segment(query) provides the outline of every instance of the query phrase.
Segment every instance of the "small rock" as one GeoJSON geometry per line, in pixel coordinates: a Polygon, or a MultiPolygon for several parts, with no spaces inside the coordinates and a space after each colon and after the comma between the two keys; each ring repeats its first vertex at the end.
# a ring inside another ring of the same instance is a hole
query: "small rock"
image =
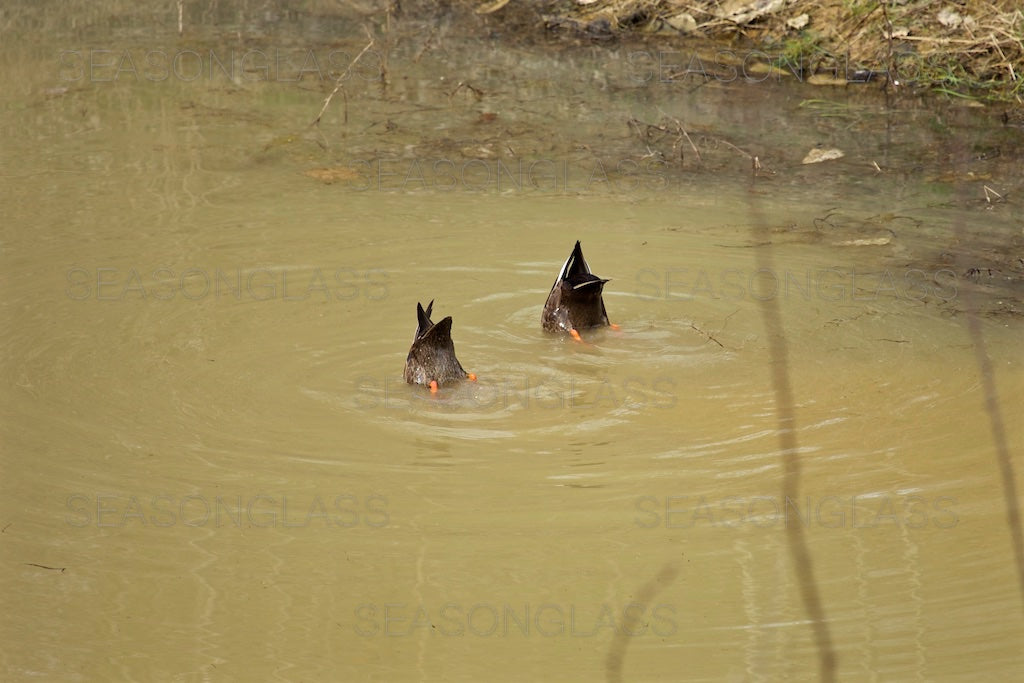
{"type": "Polygon", "coordinates": [[[809,23],[809,16],[806,12],[797,16],[790,18],[786,23],[787,27],[796,30],[804,29],[809,23]]]}
{"type": "Polygon", "coordinates": [[[820,162],[842,158],[845,153],[836,148],[828,149],[814,148],[808,152],[802,162],[804,164],[820,163],[820,162]]]}
{"type": "Polygon", "coordinates": [[[666,19],[666,22],[673,28],[683,33],[690,33],[696,31],[697,27],[697,23],[693,16],[685,12],[673,16],[666,19]]]}
{"type": "Polygon", "coordinates": [[[727,19],[739,25],[745,25],[763,16],[774,13],[784,5],[785,0],[724,0],[716,13],[721,17],[727,19]]]}
{"type": "Polygon", "coordinates": [[[939,11],[936,17],[939,23],[948,28],[955,28],[963,22],[963,16],[950,7],[948,7],[939,11]]]}

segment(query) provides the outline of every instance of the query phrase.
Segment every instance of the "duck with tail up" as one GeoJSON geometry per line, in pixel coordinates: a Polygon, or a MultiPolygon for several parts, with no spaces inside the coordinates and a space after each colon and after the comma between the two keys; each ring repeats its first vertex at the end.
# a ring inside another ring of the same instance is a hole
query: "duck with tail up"
{"type": "Polygon", "coordinates": [[[404,371],[404,378],[407,383],[429,385],[431,393],[436,393],[439,386],[460,381],[465,379],[476,380],[476,376],[465,371],[456,357],[451,335],[452,317],[448,316],[435,324],[430,319],[433,303],[432,299],[425,311],[420,303],[417,303],[417,328],[412,345],[409,351],[404,371]]]}
{"type": "Polygon", "coordinates": [[[597,277],[592,273],[582,253],[581,244],[577,241],[572,252],[564,264],[549,294],[542,313],[542,326],[546,331],[567,333],[580,342],[579,330],[610,325],[614,330],[619,327],[610,323],[602,297],[603,286],[610,280],[597,277]]]}

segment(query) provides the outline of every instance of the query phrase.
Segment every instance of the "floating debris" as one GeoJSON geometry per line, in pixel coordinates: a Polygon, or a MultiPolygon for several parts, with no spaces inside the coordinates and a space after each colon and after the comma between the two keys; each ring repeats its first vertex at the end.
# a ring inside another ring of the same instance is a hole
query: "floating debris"
{"type": "Polygon", "coordinates": [[[893,236],[889,235],[878,237],[840,241],[833,244],[836,246],[883,246],[889,244],[893,236]]]}

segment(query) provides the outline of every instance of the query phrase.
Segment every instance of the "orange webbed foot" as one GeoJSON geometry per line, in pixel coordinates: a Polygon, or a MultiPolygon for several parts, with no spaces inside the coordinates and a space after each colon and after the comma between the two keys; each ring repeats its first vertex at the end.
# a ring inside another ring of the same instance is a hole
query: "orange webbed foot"
{"type": "Polygon", "coordinates": [[[431,394],[436,394],[438,391],[438,384],[436,380],[432,380],[429,385],[431,394]]]}
{"type": "Polygon", "coordinates": [[[621,330],[621,326],[617,324],[611,323],[610,324],[611,329],[615,331],[619,331],[621,330]]]}
{"type": "Polygon", "coordinates": [[[477,375],[474,373],[468,373],[467,378],[471,381],[477,381],[477,375]]]}
{"type": "Polygon", "coordinates": [[[575,328],[571,328],[570,330],[570,334],[574,340],[578,341],[579,342],[583,342],[579,333],[575,328]]]}

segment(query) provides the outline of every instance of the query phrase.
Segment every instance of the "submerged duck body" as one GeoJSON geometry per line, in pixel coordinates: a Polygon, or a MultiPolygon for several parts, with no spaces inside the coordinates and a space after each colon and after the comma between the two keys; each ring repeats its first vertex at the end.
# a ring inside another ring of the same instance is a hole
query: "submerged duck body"
{"type": "Polygon", "coordinates": [[[593,274],[583,256],[580,242],[577,241],[572,252],[564,264],[549,294],[542,313],[542,325],[545,330],[553,332],[563,332],[578,336],[576,331],[585,329],[610,325],[602,296],[604,284],[609,281],[593,274]]]}
{"type": "Polygon", "coordinates": [[[412,384],[430,385],[433,392],[438,386],[463,380],[470,376],[463,368],[456,357],[451,334],[452,319],[450,315],[437,323],[430,321],[433,299],[424,310],[421,304],[417,302],[417,328],[414,339],[408,354],[404,372],[405,381],[412,384]]]}

